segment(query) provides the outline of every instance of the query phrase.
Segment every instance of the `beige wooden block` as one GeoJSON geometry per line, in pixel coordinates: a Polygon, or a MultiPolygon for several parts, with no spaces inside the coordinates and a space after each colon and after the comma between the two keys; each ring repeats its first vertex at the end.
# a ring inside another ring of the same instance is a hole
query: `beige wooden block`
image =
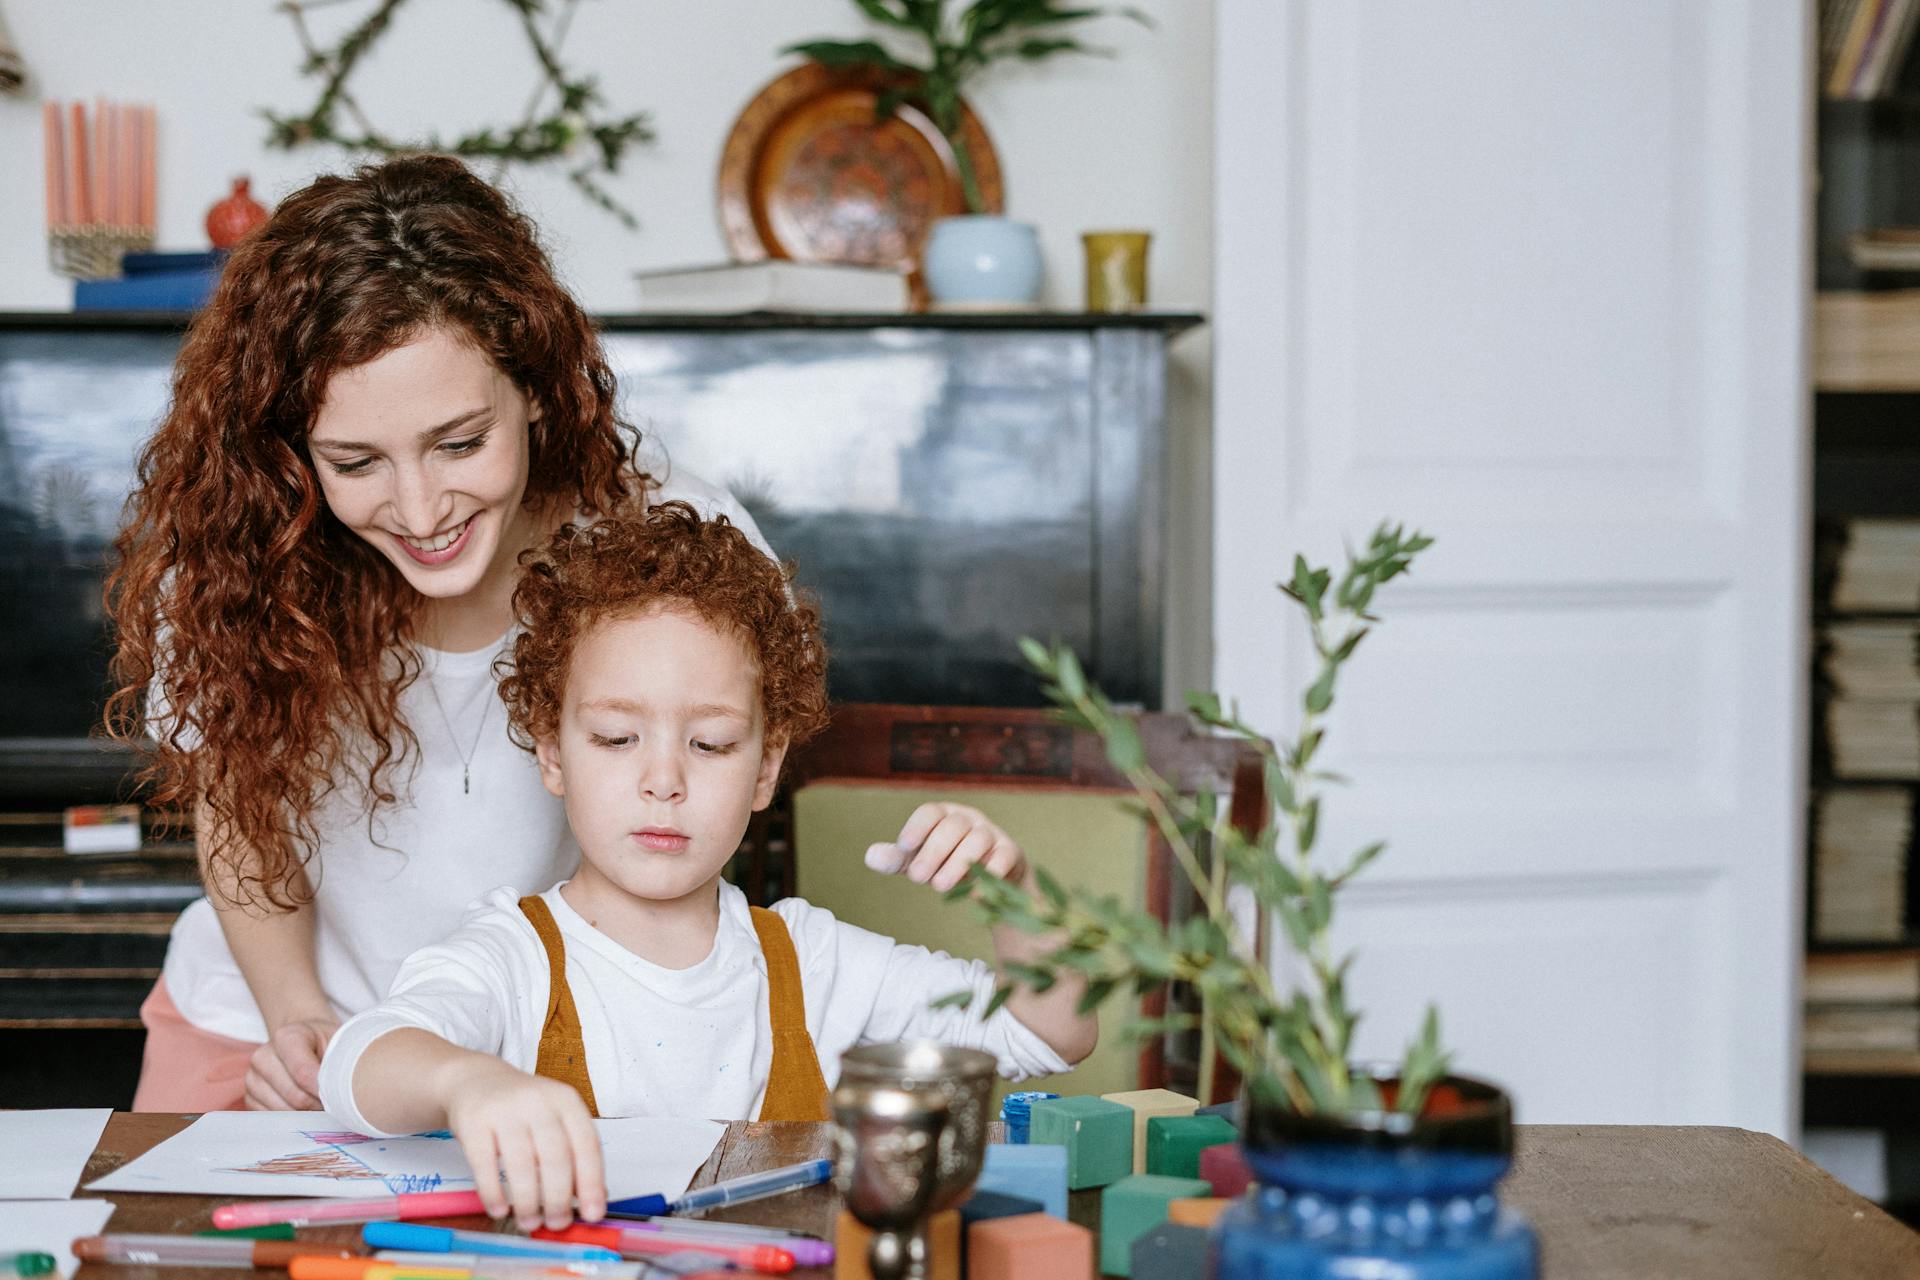
{"type": "Polygon", "coordinates": [[[1160,1116],[1186,1116],[1194,1114],[1199,1106],[1196,1099],[1165,1089],[1150,1089],[1104,1094],[1104,1099],[1130,1108],[1134,1114],[1134,1154],[1133,1169],[1136,1174],[1144,1173],[1146,1168],[1146,1125],[1150,1119],[1160,1116]]]}

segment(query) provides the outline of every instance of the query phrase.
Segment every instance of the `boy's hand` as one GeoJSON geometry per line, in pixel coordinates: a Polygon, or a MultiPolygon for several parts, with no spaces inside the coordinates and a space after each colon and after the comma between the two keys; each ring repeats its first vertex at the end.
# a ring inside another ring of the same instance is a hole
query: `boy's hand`
{"type": "Polygon", "coordinates": [[[997,876],[1018,882],[1026,876],[1027,860],[1017,843],[980,811],[969,806],[931,801],[914,810],[894,843],[876,843],[868,848],[865,860],[870,869],[889,874],[903,872],[914,882],[926,883],[943,892],[955,886],[971,866],[978,863],[997,876]]]}
{"type": "Polygon", "coordinates": [[[543,1225],[558,1230],[572,1222],[576,1197],[583,1221],[598,1221],[605,1215],[606,1199],[602,1152],[592,1120],[578,1092],[568,1084],[522,1072],[493,1057],[476,1054],[458,1066],[447,1091],[447,1127],[459,1141],[475,1173],[476,1188],[488,1213],[498,1219],[511,1211],[523,1231],[543,1225]]]}

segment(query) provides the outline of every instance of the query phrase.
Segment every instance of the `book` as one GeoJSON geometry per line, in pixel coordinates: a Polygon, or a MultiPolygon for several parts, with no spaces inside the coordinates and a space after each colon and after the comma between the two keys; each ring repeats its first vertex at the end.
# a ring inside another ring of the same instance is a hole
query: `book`
{"type": "Polygon", "coordinates": [[[1818,954],[1808,956],[1802,994],[1808,1006],[1859,1004],[1920,1004],[1920,951],[1900,951],[1818,954]]]}
{"type": "Polygon", "coordinates": [[[907,311],[911,299],[907,276],[891,269],[844,264],[771,260],[634,273],[643,311],[731,314],[764,311],[827,313],[886,313],[907,311]]]}
{"type": "Polygon", "coordinates": [[[1816,795],[1811,816],[1813,937],[1820,942],[1897,942],[1905,938],[1909,856],[1914,834],[1914,794],[1907,787],[1828,787],[1816,795]]]}
{"type": "Polygon", "coordinates": [[[206,303],[219,279],[219,268],[182,271],[163,271],[99,280],[75,280],[74,285],[74,311],[79,312],[162,310],[195,310],[206,303]]]}
{"type": "Polygon", "coordinates": [[[228,251],[216,249],[188,251],[158,251],[128,252],[122,256],[121,271],[123,276],[147,275],[165,272],[197,271],[221,268],[228,256],[228,251]]]}
{"type": "Polygon", "coordinates": [[[1920,1005],[1808,1005],[1804,1019],[1804,1049],[1809,1052],[1854,1051],[1883,1051],[1892,1052],[1920,1050],[1920,1005]]]}
{"type": "Polygon", "coordinates": [[[1825,719],[1827,757],[1833,777],[1850,780],[1920,781],[1920,701],[1913,699],[1867,699],[1839,697],[1827,701],[1825,719]]]}
{"type": "Polygon", "coordinates": [[[1920,519],[1853,519],[1823,524],[1816,539],[1816,599],[1835,611],[1869,613],[1920,613],[1920,519]]]}
{"type": "Polygon", "coordinates": [[[1847,257],[1859,269],[1872,271],[1920,271],[1920,227],[1886,227],[1852,233],[1846,240],[1847,257]]]}
{"type": "Polygon", "coordinates": [[[1821,628],[1817,648],[1820,674],[1833,691],[1847,699],[1920,701],[1920,621],[1851,621],[1831,623],[1821,628]]]}
{"type": "Polygon", "coordinates": [[[70,806],[63,814],[63,849],[69,854],[126,853],[137,852],[141,846],[140,807],[133,804],[70,806]]]}

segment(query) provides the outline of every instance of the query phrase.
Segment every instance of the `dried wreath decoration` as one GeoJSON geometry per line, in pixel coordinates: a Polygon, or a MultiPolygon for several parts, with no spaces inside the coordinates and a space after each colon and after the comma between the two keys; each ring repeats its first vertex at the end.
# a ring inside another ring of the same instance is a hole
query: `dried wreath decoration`
{"type": "Polygon", "coordinates": [[[563,0],[548,34],[541,31],[537,20],[547,11],[547,0],[503,0],[515,10],[542,74],[520,123],[503,129],[485,128],[448,142],[433,134],[417,140],[395,141],[370,122],[346,86],[357,65],[388,28],[405,0],[380,0],[369,16],[328,49],[316,44],[306,23],[306,13],[344,0],[282,0],[278,7],[290,16],[305,56],[300,73],[321,80],[320,98],[306,115],[290,116],[262,110],[270,126],[267,145],[285,150],[319,142],[389,156],[430,151],[501,163],[541,164],[564,161],[578,153],[582,142],[592,145],[585,162],[569,170],[569,179],[586,197],[633,229],[637,220],[597,181],[597,176],[616,174],[622,155],[630,145],[652,141],[655,136],[646,112],[615,118],[600,118],[604,101],[594,77],[569,74],[558,57],[579,0],[563,0]],[[558,90],[558,104],[546,115],[539,115],[551,90],[558,90]],[[340,110],[352,119],[353,129],[343,132],[335,120],[340,110]]]}

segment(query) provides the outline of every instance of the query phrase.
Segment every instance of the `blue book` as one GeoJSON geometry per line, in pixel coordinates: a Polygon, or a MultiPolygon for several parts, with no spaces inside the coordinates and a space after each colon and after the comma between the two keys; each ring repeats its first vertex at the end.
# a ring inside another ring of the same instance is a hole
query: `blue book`
{"type": "Polygon", "coordinates": [[[76,280],[74,286],[74,311],[81,312],[168,310],[195,310],[205,304],[219,278],[219,268],[158,272],[101,280],[76,280]]]}
{"type": "Polygon", "coordinates": [[[124,276],[145,275],[166,272],[181,272],[219,269],[228,255],[226,250],[211,249],[200,251],[164,251],[130,252],[123,255],[121,269],[124,276]]]}

